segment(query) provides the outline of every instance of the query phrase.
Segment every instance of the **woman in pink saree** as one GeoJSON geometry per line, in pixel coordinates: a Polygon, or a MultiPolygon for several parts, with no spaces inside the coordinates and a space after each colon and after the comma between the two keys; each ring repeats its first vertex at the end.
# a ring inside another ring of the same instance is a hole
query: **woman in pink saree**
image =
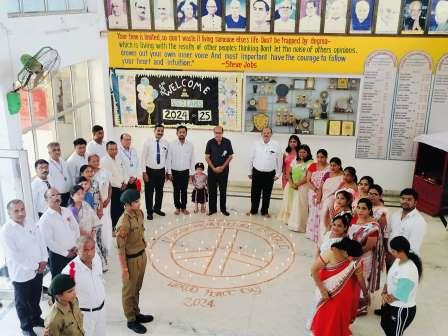
{"type": "Polygon", "coordinates": [[[319,149],[317,152],[317,158],[316,162],[309,167],[308,184],[309,189],[308,194],[309,213],[307,222],[306,231],[306,238],[310,239],[316,243],[318,242],[319,234],[319,204],[317,203],[318,193],[324,181],[324,177],[327,172],[329,172],[328,161],[327,163],[328,154],[325,149],[319,149]]]}
{"type": "Polygon", "coordinates": [[[325,174],[323,178],[323,182],[317,193],[316,199],[316,203],[319,211],[319,228],[318,241],[320,242],[323,236],[327,230],[328,209],[333,206],[335,192],[338,190],[343,178],[342,164],[340,158],[335,157],[330,160],[330,164],[329,171],[325,174]]]}
{"type": "Polygon", "coordinates": [[[311,326],[312,335],[317,336],[348,336],[352,335],[349,327],[356,317],[356,311],[360,290],[369,298],[369,294],[364,281],[362,268],[363,264],[359,258],[362,254],[362,248],[358,242],[345,238],[338,242],[334,243],[329,251],[322,253],[312,266],[311,272],[317,288],[316,295],[318,302],[311,326]]]}
{"type": "MultiPolygon", "coordinates": [[[[376,220],[372,217],[373,213],[372,208],[372,203],[368,198],[363,198],[358,201],[357,208],[357,213],[358,217],[356,223],[351,225],[348,232],[348,236],[352,239],[357,241],[362,245],[363,251],[362,259],[364,266],[364,277],[366,280],[369,291],[373,293],[380,288],[380,277],[384,262],[384,254],[383,241],[381,229],[376,220]]],[[[358,316],[366,315],[368,311],[368,301],[363,297],[359,298],[358,316]]]]}

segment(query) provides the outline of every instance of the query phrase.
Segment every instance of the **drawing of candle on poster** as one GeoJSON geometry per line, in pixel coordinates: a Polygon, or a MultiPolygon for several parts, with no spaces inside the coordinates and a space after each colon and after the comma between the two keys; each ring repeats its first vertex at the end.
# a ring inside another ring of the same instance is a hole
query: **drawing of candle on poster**
{"type": "Polygon", "coordinates": [[[358,133],[355,154],[356,158],[371,159],[386,159],[387,155],[387,147],[389,139],[390,116],[392,115],[392,110],[397,68],[397,60],[394,54],[387,51],[376,51],[370,55],[366,61],[365,66],[363,86],[361,96],[361,105],[359,111],[360,115],[358,125],[358,133]]]}
{"type": "Polygon", "coordinates": [[[389,159],[410,161],[415,159],[417,146],[414,142],[415,137],[424,133],[427,118],[428,104],[432,75],[432,60],[428,54],[421,52],[413,52],[406,55],[402,60],[400,64],[394,115],[393,116],[391,140],[389,154],[389,159]]]}
{"type": "MultiPolygon", "coordinates": [[[[441,58],[441,59],[438,65],[436,72],[432,94],[432,98],[430,111],[432,116],[442,118],[447,115],[448,97],[448,53],[441,58]]],[[[446,129],[446,125],[441,125],[437,127],[446,129]]]]}

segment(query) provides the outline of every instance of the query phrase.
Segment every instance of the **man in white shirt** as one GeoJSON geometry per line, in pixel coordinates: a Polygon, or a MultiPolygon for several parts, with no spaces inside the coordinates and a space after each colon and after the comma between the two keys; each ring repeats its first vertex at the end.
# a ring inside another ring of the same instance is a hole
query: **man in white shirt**
{"type": "Polygon", "coordinates": [[[216,14],[218,10],[217,2],[214,0],[209,0],[207,1],[206,2],[206,6],[207,14],[203,16],[202,17],[202,30],[205,31],[221,31],[222,27],[222,17],[216,14]]]}
{"type": "Polygon", "coordinates": [[[416,208],[418,198],[418,194],[413,188],[406,188],[400,192],[400,201],[401,209],[393,214],[390,219],[389,232],[389,243],[395,236],[404,236],[409,241],[411,249],[417,254],[420,254],[420,250],[427,228],[427,224],[424,218],[416,208]]]}
{"type": "Polygon", "coordinates": [[[112,224],[113,231],[115,231],[115,227],[118,221],[124,210],[120,200],[120,196],[127,186],[127,182],[123,163],[121,159],[118,155],[118,148],[116,143],[110,140],[106,145],[107,155],[100,159],[100,167],[106,171],[110,173],[110,183],[112,188],[111,193],[111,202],[110,204],[112,224]]]}
{"type": "Polygon", "coordinates": [[[9,276],[12,282],[14,289],[16,311],[20,321],[20,325],[23,335],[36,335],[33,330],[35,326],[44,327],[44,322],[41,316],[42,312],[39,305],[42,289],[43,273],[47,264],[48,256],[45,244],[41,236],[37,225],[26,218],[25,204],[20,200],[16,199],[8,202],[7,207],[8,214],[10,218],[2,228],[0,232],[1,245],[2,245],[5,253],[9,276]]]}
{"type": "Polygon", "coordinates": [[[47,145],[48,152],[50,157],[49,162],[49,171],[48,180],[51,186],[57,189],[61,196],[61,206],[67,207],[70,197],[70,189],[74,183],[70,174],[68,166],[65,160],[61,156],[61,150],[59,142],[52,142],[47,145]]]}
{"type": "Polygon", "coordinates": [[[104,131],[102,126],[98,125],[94,125],[92,128],[92,132],[93,138],[87,145],[86,149],[87,157],[94,154],[98,155],[100,159],[107,154],[106,146],[106,142],[103,141],[104,137],[104,131]]]}
{"type": "Polygon", "coordinates": [[[175,209],[176,207],[175,213],[177,216],[181,212],[188,216],[189,212],[186,208],[187,202],[187,190],[190,176],[194,175],[195,169],[194,149],[192,144],[186,140],[187,132],[187,128],[182,125],[177,127],[176,133],[178,138],[179,139],[169,144],[167,163],[167,168],[168,178],[172,181],[173,187],[173,194],[175,209]]]}
{"type": "Polygon", "coordinates": [[[53,277],[60,273],[67,263],[71,261],[77,255],[76,240],[80,235],[79,226],[75,218],[69,209],[60,206],[61,202],[61,198],[59,192],[54,188],[50,188],[45,194],[45,199],[47,200],[48,208],[39,220],[38,224],[41,234],[48,249],[49,255],[49,265],[52,276],[53,277]]]}
{"type": "Polygon", "coordinates": [[[81,166],[89,164],[88,163],[86,152],[86,148],[87,142],[83,138],[79,138],[73,141],[74,148],[73,152],[67,160],[68,169],[71,176],[73,183],[76,179],[80,174],[80,170],[81,166]]]}
{"type": "Polygon", "coordinates": [[[102,266],[100,258],[95,252],[95,240],[87,236],[82,236],[77,240],[78,256],[72,261],[62,270],[62,274],[70,275],[74,273],[74,280],[76,284],[75,289],[79,304],[80,309],[83,315],[83,324],[85,336],[106,336],[106,315],[104,306],[106,297],[102,266]]]}
{"type": "Polygon", "coordinates": [[[122,133],[120,137],[120,141],[118,154],[123,164],[124,170],[125,178],[127,182],[127,188],[137,189],[137,184],[139,169],[139,161],[138,157],[137,152],[131,145],[132,139],[130,135],[126,133],[122,133]]]}
{"type": "Polygon", "coordinates": [[[255,144],[251,153],[249,163],[249,177],[252,181],[251,190],[251,210],[246,215],[254,215],[258,213],[261,194],[263,195],[261,210],[261,215],[269,218],[269,207],[271,194],[274,182],[281,176],[282,158],[282,151],[279,145],[276,141],[271,140],[272,134],[272,128],[266,127],[261,131],[262,140],[255,144]]]}
{"type": "Polygon", "coordinates": [[[150,4],[149,0],[130,0],[131,10],[131,15],[132,29],[151,29],[151,19],[150,4]]]}
{"type": "Polygon", "coordinates": [[[154,138],[149,138],[143,145],[141,168],[143,172],[143,178],[145,186],[145,200],[148,220],[153,220],[153,212],[161,216],[165,216],[165,213],[161,209],[163,198],[163,189],[165,181],[166,172],[165,168],[168,154],[168,142],[163,138],[164,134],[164,125],[159,124],[154,127],[154,138]],[[153,204],[154,191],[155,193],[155,200],[153,204]]]}
{"type": "Polygon", "coordinates": [[[38,216],[40,218],[47,208],[47,203],[44,196],[46,191],[50,188],[50,184],[48,180],[49,169],[49,165],[47,161],[42,159],[40,159],[35,162],[35,166],[36,176],[31,183],[32,195],[35,212],[38,216]]]}

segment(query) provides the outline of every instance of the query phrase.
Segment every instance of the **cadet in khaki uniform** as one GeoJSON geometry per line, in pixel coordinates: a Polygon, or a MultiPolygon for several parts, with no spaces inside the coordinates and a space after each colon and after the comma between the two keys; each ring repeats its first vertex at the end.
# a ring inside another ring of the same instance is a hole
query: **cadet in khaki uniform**
{"type": "Polygon", "coordinates": [[[83,320],[76,296],[74,280],[69,275],[63,274],[58,274],[53,279],[48,290],[49,294],[53,297],[54,303],[48,315],[45,320],[45,336],[84,336],[83,325],[83,320]]]}
{"type": "Polygon", "coordinates": [[[142,334],[146,333],[147,329],[141,324],[153,321],[153,315],[144,315],[140,313],[139,304],[139,298],[145,272],[147,260],[146,251],[146,242],[144,238],[144,215],[140,208],[140,195],[135,189],[129,189],[122,194],[120,199],[123,204],[125,209],[116,226],[116,235],[119,260],[121,268],[123,285],[122,290],[122,301],[124,313],[127,320],[127,327],[137,333],[142,334]]]}

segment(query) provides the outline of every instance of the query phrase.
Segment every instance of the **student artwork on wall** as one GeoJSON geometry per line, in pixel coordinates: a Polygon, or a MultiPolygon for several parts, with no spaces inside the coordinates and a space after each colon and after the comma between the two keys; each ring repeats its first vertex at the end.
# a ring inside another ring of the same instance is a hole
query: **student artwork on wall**
{"type": "Polygon", "coordinates": [[[351,13],[351,25],[350,32],[353,33],[364,34],[371,33],[372,29],[373,16],[374,10],[374,6],[375,0],[352,0],[351,13]]]}
{"type": "Polygon", "coordinates": [[[290,0],[275,0],[274,25],[274,32],[291,33],[295,32],[296,22],[296,14],[297,16],[296,7],[296,1],[290,0]]]}
{"type": "Polygon", "coordinates": [[[241,130],[241,94],[242,76],[237,74],[193,73],[174,71],[155,71],[111,69],[110,75],[114,117],[114,126],[134,126],[147,127],[161,122],[168,127],[175,127],[180,124],[184,124],[194,128],[212,128],[216,125],[221,124],[228,130],[236,131],[241,130]]]}
{"type": "Polygon", "coordinates": [[[191,31],[198,31],[198,15],[199,9],[196,0],[177,0],[177,7],[176,11],[177,15],[177,26],[178,30],[191,31]]]}
{"type": "Polygon", "coordinates": [[[132,29],[137,30],[147,30],[151,29],[151,9],[149,0],[131,0],[130,3],[131,21],[131,25],[132,29]]]}
{"type": "Polygon", "coordinates": [[[425,30],[428,8],[428,0],[406,0],[403,8],[402,31],[403,34],[423,34],[425,30]]]}
{"type": "Polygon", "coordinates": [[[249,9],[250,17],[250,32],[270,32],[271,10],[271,0],[250,0],[250,11],[249,9]]]}
{"type": "Polygon", "coordinates": [[[397,34],[400,16],[401,4],[401,0],[379,0],[376,20],[376,25],[375,34],[397,34]]]}
{"type": "Polygon", "coordinates": [[[173,2],[164,0],[154,0],[154,22],[155,30],[174,30],[174,17],[173,2]]]}
{"type": "Polygon", "coordinates": [[[348,0],[327,0],[326,3],[325,21],[324,32],[327,33],[346,33],[347,17],[348,0]]]}
{"type": "Polygon", "coordinates": [[[202,31],[222,31],[222,2],[218,0],[202,0],[201,3],[201,19],[202,31]]]}
{"type": "Polygon", "coordinates": [[[299,28],[299,32],[304,33],[320,33],[321,20],[322,0],[300,0],[300,15],[299,28]]]}
{"type": "Polygon", "coordinates": [[[245,31],[247,26],[246,7],[246,0],[226,0],[226,5],[225,28],[226,31],[245,31]]]}
{"type": "Polygon", "coordinates": [[[448,0],[433,0],[431,3],[431,14],[429,24],[429,29],[428,34],[448,34],[448,0]]]}
{"type": "Polygon", "coordinates": [[[106,9],[107,21],[109,29],[128,29],[127,5],[127,2],[124,0],[107,0],[105,4],[106,9]]]}

